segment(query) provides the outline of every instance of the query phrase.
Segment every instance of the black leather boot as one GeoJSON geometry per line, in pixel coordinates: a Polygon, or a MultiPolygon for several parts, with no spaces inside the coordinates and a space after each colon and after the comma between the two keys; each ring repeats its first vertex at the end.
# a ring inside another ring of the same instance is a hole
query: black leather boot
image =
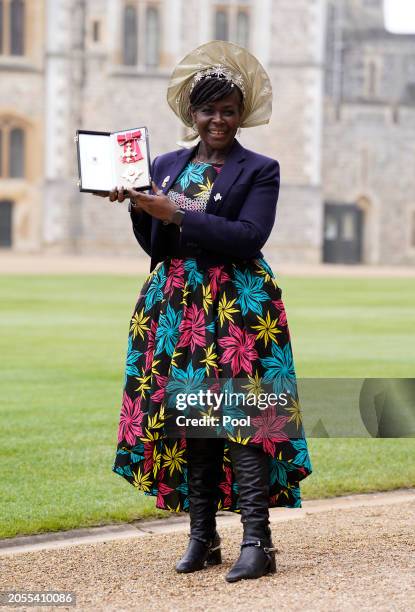
{"type": "Polygon", "coordinates": [[[275,549],[272,542],[271,531],[269,525],[269,462],[267,454],[260,448],[229,442],[230,454],[239,489],[241,516],[243,527],[243,539],[239,558],[226,576],[227,582],[234,582],[244,579],[252,579],[276,572],[275,549]]]}
{"type": "Polygon", "coordinates": [[[200,540],[191,534],[189,534],[190,541],[186,552],[176,566],[176,571],[179,573],[189,573],[201,570],[209,566],[217,565],[222,562],[220,544],[220,539],[219,535],[216,531],[212,540],[200,540]]]}
{"type": "Polygon", "coordinates": [[[221,563],[220,537],[216,530],[216,514],[219,495],[218,488],[222,467],[224,442],[220,439],[199,439],[193,438],[187,440],[188,480],[189,491],[190,539],[188,547],[184,555],[176,566],[176,571],[180,573],[188,573],[201,570],[208,566],[217,565],[221,563]]]}

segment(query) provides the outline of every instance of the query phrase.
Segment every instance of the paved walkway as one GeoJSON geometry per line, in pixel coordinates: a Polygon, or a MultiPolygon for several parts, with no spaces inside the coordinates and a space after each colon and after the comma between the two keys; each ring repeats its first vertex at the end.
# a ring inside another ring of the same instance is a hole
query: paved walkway
{"type": "Polygon", "coordinates": [[[77,609],[100,611],[154,610],[159,612],[218,611],[229,608],[237,611],[314,611],[323,612],[365,610],[380,612],[415,609],[415,489],[382,493],[347,496],[326,500],[304,502],[304,507],[298,510],[274,509],[270,519],[277,549],[277,574],[256,580],[229,584],[224,581],[224,576],[238,555],[240,534],[239,516],[229,515],[219,518],[219,526],[223,541],[223,564],[194,574],[178,575],[173,568],[186,545],[187,519],[145,522],[123,528],[132,529],[129,534],[97,533],[69,534],[66,539],[37,542],[43,547],[29,552],[21,547],[37,544],[20,541],[14,550],[3,548],[1,556],[0,590],[65,590],[77,593],[77,609]]]}
{"type": "MultiPolygon", "coordinates": [[[[138,254],[137,257],[54,255],[25,254],[13,253],[9,251],[0,251],[0,274],[95,274],[138,275],[147,274],[149,270],[149,259],[138,254]]],[[[268,260],[277,275],[305,276],[354,277],[369,278],[367,277],[386,278],[394,277],[409,278],[415,278],[415,267],[387,266],[352,266],[328,264],[277,264],[270,256],[268,260]]]]}

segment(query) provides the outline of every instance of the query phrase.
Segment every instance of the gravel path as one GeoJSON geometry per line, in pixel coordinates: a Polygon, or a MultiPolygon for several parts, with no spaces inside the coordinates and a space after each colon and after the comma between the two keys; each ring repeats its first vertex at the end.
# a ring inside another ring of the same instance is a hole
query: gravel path
{"type": "MultiPolygon", "coordinates": [[[[188,575],[177,575],[173,566],[188,542],[184,533],[162,534],[128,540],[79,545],[60,550],[47,550],[0,557],[1,569],[0,590],[71,590],[77,592],[77,609],[114,611],[131,610],[166,612],[181,611],[218,611],[224,609],[239,611],[353,611],[357,609],[383,611],[415,609],[415,508],[412,501],[400,504],[342,509],[306,515],[303,519],[273,524],[274,543],[278,548],[276,575],[228,585],[223,577],[239,553],[240,527],[221,528],[224,562],[221,566],[188,575]]],[[[58,610],[75,608],[52,608],[58,610]]]]}

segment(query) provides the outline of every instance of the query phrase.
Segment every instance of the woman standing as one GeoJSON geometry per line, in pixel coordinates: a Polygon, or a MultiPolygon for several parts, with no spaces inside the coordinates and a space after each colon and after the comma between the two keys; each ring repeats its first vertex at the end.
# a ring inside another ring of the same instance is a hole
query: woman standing
{"type": "MultiPolygon", "coordinates": [[[[214,40],[189,53],[174,70],[166,97],[172,109],[200,140],[194,147],[161,155],[152,163],[153,196],[129,191],[133,231],[140,245],[151,257],[151,272],[140,293],[130,324],[125,384],[114,470],[146,494],[157,496],[157,508],[190,512],[190,541],[186,552],[175,568],[179,572],[191,572],[221,562],[220,538],[216,530],[215,516],[218,509],[242,513],[243,533],[240,556],[225,578],[229,581],[259,577],[276,570],[275,555],[269,524],[269,506],[299,507],[301,503],[299,481],[312,472],[301,420],[289,334],[280,290],[261,252],[274,224],[279,187],[279,162],[244,148],[235,138],[238,129],[268,123],[271,112],[272,93],[269,78],[257,60],[244,49],[230,43],[214,40]],[[239,397],[219,407],[203,400],[208,391],[242,392],[254,398],[265,397],[264,390],[285,401],[247,404],[239,397]],[[192,426],[189,418],[196,415],[204,418],[221,416],[207,426],[192,426]],[[178,410],[177,397],[186,398],[193,392],[199,401],[178,410]]],[[[112,190],[110,200],[124,201],[124,188],[112,190]]]]}

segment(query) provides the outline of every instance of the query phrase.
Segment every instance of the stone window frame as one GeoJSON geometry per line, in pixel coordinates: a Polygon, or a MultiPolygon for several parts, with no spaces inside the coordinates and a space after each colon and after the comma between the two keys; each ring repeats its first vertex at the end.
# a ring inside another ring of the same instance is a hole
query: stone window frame
{"type": "Polygon", "coordinates": [[[133,68],[146,72],[157,71],[163,67],[163,29],[164,25],[163,12],[163,6],[161,0],[150,0],[146,1],[132,0],[125,0],[122,5],[121,10],[121,40],[124,40],[125,16],[126,10],[130,8],[134,9],[136,22],[136,44],[135,63],[125,63],[124,49],[121,54],[121,66],[128,68],[133,68]],[[149,38],[148,26],[150,14],[156,14],[158,21],[157,28],[159,34],[155,36],[158,42],[156,51],[157,59],[155,62],[151,60],[148,53],[147,42],[149,38]]]}
{"type": "Polygon", "coordinates": [[[0,0],[0,57],[17,58],[27,57],[28,41],[28,8],[26,0],[0,0]],[[12,12],[12,8],[14,4],[16,5],[21,2],[23,13],[23,20],[21,36],[18,46],[21,47],[21,52],[13,53],[13,46],[14,42],[11,22],[12,12]]]}
{"type": "Polygon", "coordinates": [[[382,67],[380,59],[378,57],[368,56],[365,62],[364,95],[367,98],[371,99],[375,99],[379,98],[380,94],[381,81],[382,75],[382,67]]]}
{"type": "Polygon", "coordinates": [[[248,3],[243,3],[239,0],[230,0],[227,2],[215,2],[213,6],[212,29],[212,39],[222,39],[217,36],[217,17],[219,13],[223,13],[226,17],[227,25],[227,37],[222,40],[228,40],[249,49],[252,37],[252,14],[251,5],[248,3]],[[240,16],[244,15],[247,18],[247,39],[242,42],[241,39],[238,21],[240,16]]]}
{"type": "Polygon", "coordinates": [[[27,180],[28,172],[28,147],[29,133],[28,126],[21,120],[9,115],[0,115],[0,145],[1,149],[0,154],[0,178],[9,180],[18,181],[27,180]],[[21,175],[11,176],[11,133],[18,130],[21,132],[23,137],[22,164],[23,171],[21,175]]]}

